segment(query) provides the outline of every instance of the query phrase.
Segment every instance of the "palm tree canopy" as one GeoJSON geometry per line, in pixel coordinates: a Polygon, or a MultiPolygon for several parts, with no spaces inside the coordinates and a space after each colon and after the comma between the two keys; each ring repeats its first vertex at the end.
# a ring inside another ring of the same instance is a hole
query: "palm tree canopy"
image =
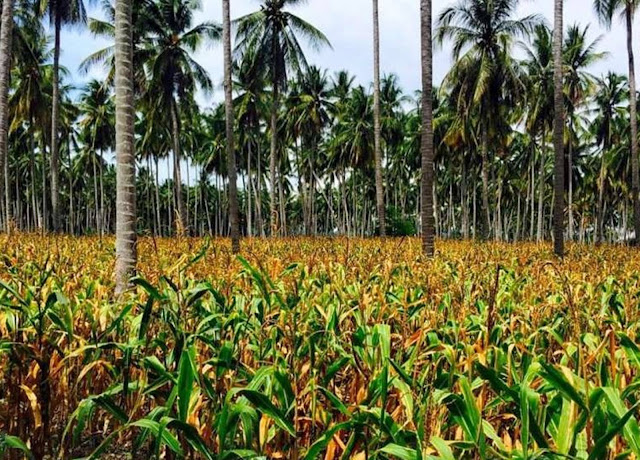
{"type": "Polygon", "coordinates": [[[324,47],[331,47],[329,40],[323,33],[301,18],[284,9],[302,4],[306,0],[263,0],[259,11],[241,17],[234,21],[236,29],[236,54],[244,55],[248,53],[254,58],[253,64],[260,68],[272,83],[280,89],[284,89],[290,73],[299,73],[308,67],[305,55],[299,39],[302,38],[313,50],[318,50],[324,47]]]}

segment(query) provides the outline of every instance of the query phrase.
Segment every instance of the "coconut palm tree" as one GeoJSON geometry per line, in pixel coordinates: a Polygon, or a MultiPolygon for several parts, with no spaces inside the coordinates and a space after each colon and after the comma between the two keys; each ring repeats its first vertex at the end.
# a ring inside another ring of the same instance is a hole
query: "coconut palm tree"
{"type": "Polygon", "coordinates": [[[635,69],[635,61],[633,47],[633,22],[636,10],[640,4],[640,0],[594,0],[594,7],[599,20],[608,27],[611,27],[614,15],[619,12],[624,17],[626,29],[627,41],[628,69],[629,90],[630,98],[629,102],[630,120],[630,150],[632,169],[632,200],[634,219],[635,243],[640,245],[640,175],[638,135],[637,104],[635,69]]]}
{"type": "MultiPolygon", "coordinates": [[[[114,44],[107,46],[92,53],[82,61],[79,67],[80,73],[85,74],[96,66],[101,65],[106,73],[105,83],[111,86],[114,84],[115,77],[115,11],[114,4],[109,0],[102,0],[102,8],[105,19],[89,18],[88,28],[92,35],[103,38],[114,44]]],[[[154,54],[150,49],[143,47],[143,41],[153,28],[152,9],[147,6],[154,0],[139,0],[133,5],[132,22],[133,26],[134,80],[136,94],[143,92],[147,82],[147,75],[143,64],[154,54]]]]}
{"type": "Polygon", "coordinates": [[[301,75],[289,97],[289,109],[287,119],[289,130],[296,138],[300,138],[302,149],[296,148],[298,176],[301,192],[305,233],[308,235],[317,233],[317,217],[314,212],[314,203],[320,165],[324,156],[320,151],[323,131],[330,121],[330,113],[331,109],[329,80],[326,72],[312,65],[308,70],[301,75]],[[308,186],[308,193],[303,192],[302,182],[306,182],[308,186]]]}
{"type": "Polygon", "coordinates": [[[373,109],[374,117],[374,150],[375,172],[376,196],[376,204],[379,227],[380,236],[384,237],[386,233],[385,214],[385,201],[384,182],[382,166],[381,127],[380,92],[380,49],[379,26],[379,13],[378,0],[373,0],[373,34],[374,56],[373,109]]]}
{"type": "Polygon", "coordinates": [[[230,228],[232,244],[232,249],[234,254],[240,251],[238,206],[236,161],[233,130],[234,124],[233,98],[232,91],[232,66],[231,51],[230,0],[222,0],[223,14],[224,78],[226,126],[226,142],[227,166],[229,178],[229,200],[230,228]]]}
{"type": "Polygon", "coordinates": [[[59,154],[59,123],[60,99],[59,66],[61,43],[60,37],[62,26],[66,24],[86,24],[86,10],[82,0],[43,0],[40,4],[40,13],[47,15],[54,28],[53,84],[52,97],[52,105],[50,149],[50,170],[51,200],[53,223],[53,228],[56,232],[61,230],[61,219],[59,205],[59,165],[60,161],[59,154]]]}
{"type": "MultiPolygon", "coordinates": [[[[537,174],[538,205],[537,210],[537,241],[541,241],[543,237],[544,211],[545,167],[547,160],[548,133],[552,132],[553,122],[553,54],[552,31],[544,24],[536,26],[531,46],[526,49],[527,58],[524,64],[529,82],[527,96],[528,105],[526,117],[526,128],[531,135],[534,145],[532,159],[531,171],[535,171],[536,165],[535,150],[539,151],[539,164],[537,174]],[[540,142],[536,142],[539,136],[540,142]]],[[[534,174],[531,180],[531,198],[532,209],[534,209],[536,182],[536,177],[534,174]]],[[[534,220],[532,212],[531,227],[533,236],[534,220]]]]}
{"type": "Polygon", "coordinates": [[[615,145],[615,129],[616,119],[624,117],[629,97],[626,77],[610,72],[605,76],[597,80],[597,88],[594,102],[596,106],[594,110],[595,118],[592,125],[596,142],[601,148],[600,162],[597,183],[598,197],[596,219],[596,233],[595,238],[596,242],[602,242],[604,238],[604,208],[607,171],[607,158],[615,145]]]}
{"type": "Polygon", "coordinates": [[[117,180],[116,203],[116,263],[115,267],[116,293],[121,295],[128,287],[130,278],[135,271],[137,258],[136,243],[136,174],[134,129],[135,125],[133,66],[132,19],[132,8],[133,0],[116,0],[115,29],[116,47],[115,51],[116,143],[117,180]]]}
{"type": "Polygon", "coordinates": [[[19,27],[14,37],[14,49],[15,65],[12,76],[13,82],[13,91],[9,101],[11,124],[9,128],[10,135],[15,132],[24,129],[29,138],[29,154],[27,160],[31,186],[32,207],[34,214],[33,223],[43,230],[46,217],[46,201],[45,197],[46,187],[41,190],[42,196],[41,207],[37,206],[36,188],[35,183],[37,179],[35,174],[37,150],[39,146],[42,163],[42,175],[44,175],[45,148],[50,134],[45,128],[50,126],[53,74],[50,62],[52,54],[50,47],[50,40],[38,21],[31,20],[19,27]]]}
{"type": "Polygon", "coordinates": [[[504,100],[524,91],[524,87],[519,74],[516,61],[511,58],[511,49],[515,39],[527,37],[542,20],[537,14],[518,19],[513,17],[520,0],[459,0],[455,5],[445,8],[439,16],[435,39],[440,43],[451,39],[453,43],[453,56],[456,62],[445,79],[445,86],[463,85],[469,98],[463,98],[460,102],[469,106],[464,110],[477,112],[480,128],[482,164],[482,193],[484,229],[484,237],[489,236],[492,227],[489,200],[489,162],[488,158],[490,145],[500,146],[498,135],[504,122],[504,110],[495,110],[503,104],[504,100]]]}
{"type": "Polygon", "coordinates": [[[88,84],[80,99],[80,108],[83,116],[79,124],[84,133],[84,139],[90,144],[84,147],[90,149],[92,161],[94,180],[95,204],[100,206],[96,209],[96,230],[102,235],[105,229],[105,200],[103,175],[104,151],[113,147],[113,140],[115,136],[115,128],[114,123],[115,109],[109,88],[106,84],[93,79],[88,84]],[[99,200],[98,197],[98,184],[97,177],[99,177],[99,200]],[[96,174],[96,164],[98,164],[98,170],[96,174]]]}
{"type": "Polygon", "coordinates": [[[181,128],[181,107],[178,103],[179,99],[189,100],[198,87],[207,92],[211,91],[213,86],[206,70],[192,58],[192,54],[198,51],[202,45],[221,39],[221,27],[215,24],[206,22],[193,26],[194,10],[200,7],[199,2],[191,0],[159,0],[148,5],[149,33],[144,39],[144,48],[150,53],[145,65],[148,70],[150,81],[146,89],[150,99],[156,100],[157,104],[170,118],[173,142],[174,170],[174,178],[178,208],[176,223],[179,233],[188,231],[188,213],[182,189],[180,132],[181,128]]]}
{"type": "Polygon", "coordinates": [[[422,245],[424,254],[431,258],[434,254],[434,222],[433,195],[430,193],[433,187],[434,175],[433,113],[432,100],[433,85],[432,36],[432,7],[431,0],[421,0],[421,33],[422,55],[422,128],[421,155],[421,167],[422,171],[421,192],[422,245]]]}
{"type": "Polygon", "coordinates": [[[9,110],[8,104],[9,86],[9,78],[11,67],[12,55],[13,19],[13,0],[4,0],[2,4],[2,12],[0,18],[0,188],[3,197],[0,201],[0,212],[4,208],[4,216],[0,216],[4,218],[5,231],[9,232],[11,219],[10,191],[8,175],[8,148],[9,110]]]}
{"type": "Polygon", "coordinates": [[[254,214],[257,234],[264,236],[261,201],[262,191],[262,184],[263,158],[258,147],[263,138],[260,132],[261,114],[269,113],[268,101],[269,97],[268,93],[265,89],[264,75],[252,63],[252,59],[245,59],[234,64],[234,86],[236,87],[237,95],[233,103],[238,125],[242,128],[237,132],[240,148],[246,157],[246,167],[249,189],[247,195],[247,234],[252,237],[254,229],[254,214]],[[251,209],[255,204],[255,210],[251,209]]]}
{"type": "Polygon", "coordinates": [[[577,25],[573,25],[568,28],[565,36],[563,53],[565,74],[564,81],[567,105],[566,112],[568,120],[569,137],[567,157],[568,161],[566,173],[568,185],[567,205],[568,209],[568,238],[573,240],[574,232],[574,213],[573,208],[575,175],[574,170],[574,143],[575,131],[574,122],[578,109],[587,102],[594,84],[594,78],[588,73],[586,69],[606,56],[606,54],[595,51],[600,40],[599,37],[592,41],[588,41],[587,37],[589,26],[581,27],[577,25]]]}
{"type": "Polygon", "coordinates": [[[296,6],[302,0],[263,0],[259,11],[246,15],[236,20],[237,42],[236,52],[242,55],[242,59],[249,58],[258,67],[271,84],[272,98],[270,121],[271,144],[270,149],[270,191],[271,235],[276,236],[279,227],[278,196],[276,189],[278,140],[278,114],[281,94],[286,90],[289,73],[298,73],[307,67],[307,62],[298,37],[303,37],[313,49],[319,49],[330,44],[325,35],[306,21],[286,10],[287,7],[296,6]]]}
{"type": "Polygon", "coordinates": [[[563,0],[554,0],[554,27],[553,44],[554,66],[554,147],[555,152],[554,171],[554,213],[553,217],[554,251],[558,257],[564,257],[564,213],[565,209],[564,188],[565,181],[564,166],[564,115],[563,80],[564,76],[562,47],[563,43],[563,0]]]}

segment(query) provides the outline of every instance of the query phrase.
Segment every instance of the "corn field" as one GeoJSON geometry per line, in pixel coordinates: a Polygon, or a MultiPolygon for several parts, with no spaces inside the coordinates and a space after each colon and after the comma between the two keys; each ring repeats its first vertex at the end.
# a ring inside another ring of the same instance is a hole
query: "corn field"
{"type": "Polygon", "coordinates": [[[639,345],[640,259],[636,250],[613,246],[571,246],[564,262],[554,258],[549,245],[454,242],[439,242],[436,259],[422,258],[418,239],[318,239],[246,240],[242,257],[233,257],[225,240],[143,238],[139,243],[139,274],[125,298],[113,298],[114,241],[110,238],[19,235],[0,235],[0,453],[0,458],[326,459],[603,459],[640,458],[640,350],[639,345]]]}

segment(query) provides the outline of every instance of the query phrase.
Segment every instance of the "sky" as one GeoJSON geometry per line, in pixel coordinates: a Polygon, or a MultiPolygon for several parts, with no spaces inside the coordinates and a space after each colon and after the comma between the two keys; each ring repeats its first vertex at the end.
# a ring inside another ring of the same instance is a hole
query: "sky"
{"type": "MultiPolygon", "coordinates": [[[[308,49],[307,56],[309,63],[328,69],[330,74],[344,69],[355,75],[358,83],[369,85],[372,79],[373,65],[371,0],[308,0],[306,4],[295,7],[291,11],[313,24],[325,34],[331,42],[332,48],[316,52],[308,49]]],[[[402,88],[409,94],[420,88],[420,35],[419,0],[379,0],[380,15],[381,67],[382,74],[393,73],[398,75],[402,88]]],[[[593,12],[592,0],[565,0],[565,25],[578,24],[585,25],[590,24],[590,40],[601,38],[598,49],[609,53],[606,58],[592,67],[591,72],[597,76],[610,70],[627,74],[626,34],[624,24],[616,18],[610,31],[600,26],[593,12]]],[[[63,31],[61,62],[71,72],[73,83],[80,88],[89,78],[101,78],[104,72],[98,67],[86,75],[78,74],[79,63],[94,51],[109,45],[107,40],[93,37],[86,29],[76,28],[63,31]]],[[[219,44],[204,49],[196,54],[196,60],[207,69],[217,88],[211,96],[199,98],[201,105],[209,106],[222,99],[222,50],[219,44]]],[[[531,14],[539,14],[552,26],[553,0],[521,0],[516,16],[521,17],[531,14]]],[[[439,83],[451,65],[451,48],[445,45],[434,50],[434,81],[439,83]]],[[[205,21],[221,22],[221,0],[202,0],[202,9],[195,14],[195,23],[205,21]]],[[[235,18],[259,9],[260,0],[231,0],[231,17],[235,18]]],[[[434,21],[443,9],[458,0],[433,0],[434,21]]],[[[102,17],[101,12],[96,6],[88,10],[90,17],[102,17]]],[[[640,60],[640,40],[636,40],[636,54],[640,60]]],[[[640,35],[640,14],[634,26],[640,35]]]]}

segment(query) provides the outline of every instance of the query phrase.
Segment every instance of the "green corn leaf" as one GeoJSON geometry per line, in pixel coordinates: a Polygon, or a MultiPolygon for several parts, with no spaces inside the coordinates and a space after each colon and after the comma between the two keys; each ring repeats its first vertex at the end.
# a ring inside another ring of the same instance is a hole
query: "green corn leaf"
{"type": "Polygon", "coordinates": [[[194,427],[180,420],[172,419],[167,425],[167,427],[182,432],[187,441],[195,451],[202,455],[207,460],[215,460],[215,455],[208,447],[205,442],[194,427]]]}
{"type": "MultiPolygon", "coordinates": [[[[636,419],[630,417],[624,425],[623,431],[624,437],[631,449],[637,457],[640,457],[640,428],[636,419]]],[[[626,408],[624,403],[618,394],[616,389],[609,387],[604,387],[603,391],[608,404],[609,410],[617,418],[622,419],[627,412],[626,408]]]]}
{"type": "MultiPolygon", "coordinates": [[[[154,437],[158,437],[160,433],[160,423],[156,421],[146,418],[145,418],[132,422],[128,425],[142,428],[148,430],[152,433],[154,437]]],[[[171,450],[181,456],[183,455],[182,449],[178,440],[172,433],[167,430],[162,430],[162,439],[163,443],[167,445],[171,450]]]]}
{"type": "Polygon", "coordinates": [[[149,296],[156,300],[161,300],[164,298],[155,287],[151,285],[151,283],[145,279],[141,277],[135,277],[131,279],[131,284],[141,287],[149,296]]]}
{"type": "Polygon", "coordinates": [[[624,333],[617,333],[620,340],[620,344],[622,347],[627,357],[635,366],[637,370],[640,370],[640,350],[636,344],[624,333]]]}
{"type": "Polygon", "coordinates": [[[22,451],[24,455],[30,459],[35,458],[31,452],[24,442],[19,438],[15,436],[7,435],[9,434],[0,433],[0,454],[2,454],[5,450],[10,449],[18,450],[22,451]]]}
{"type": "Polygon", "coordinates": [[[286,419],[282,412],[271,402],[267,396],[257,391],[245,389],[235,391],[237,395],[246,397],[256,408],[258,410],[269,417],[281,428],[292,436],[296,435],[292,422],[286,419]]]}
{"type": "Polygon", "coordinates": [[[606,458],[607,447],[614,437],[621,434],[626,424],[630,420],[640,403],[637,403],[612,425],[605,435],[597,441],[589,455],[588,460],[594,460],[602,458],[606,458]]]}
{"type": "Polygon", "coordinates": [[[434,437],[431,439],[431,443],[436,450],[440,456],[442,460],[455,460],[452,449],[450,447],[444,440],[438,437],[434,437]]]}
{"type": "Polygon", "coordinates": [[[349,421],[347,422],[339,423],[326,430],[324,434],[316,441],[312,445],[304,456],[304,460],[313,460],[317,459],[321,452],[326,448],[333,437],[336,433],[342,430],[351,430],[354,425],[354,421],[349,421]]]}
{"type": "Polygon", "coordinates": [[[395,444],[389,444],[380,449],[380,452],[391,455],[401,460],[418,460],[418,452],[414,449],[413,449],[395,444]]]}
{"type": "Polygon", "coordinates": [[[188,415],[191,396],[195,379],[195,350],[192,346],[187,348],[183,349],[179,363],[178,382],[178,408],[179,420],[182,422],[186,422],[188,415]]]}
{"type": "Polygon", "coordinates": [[[544,370],[540,373],[543,378],[557,390],[563,394],[563,396],[573,401],[583,410],[588,411],[587,405],[585,403],[584,399],[562,373],[553,366],[545,362],[540,362],[544,370]]]}

